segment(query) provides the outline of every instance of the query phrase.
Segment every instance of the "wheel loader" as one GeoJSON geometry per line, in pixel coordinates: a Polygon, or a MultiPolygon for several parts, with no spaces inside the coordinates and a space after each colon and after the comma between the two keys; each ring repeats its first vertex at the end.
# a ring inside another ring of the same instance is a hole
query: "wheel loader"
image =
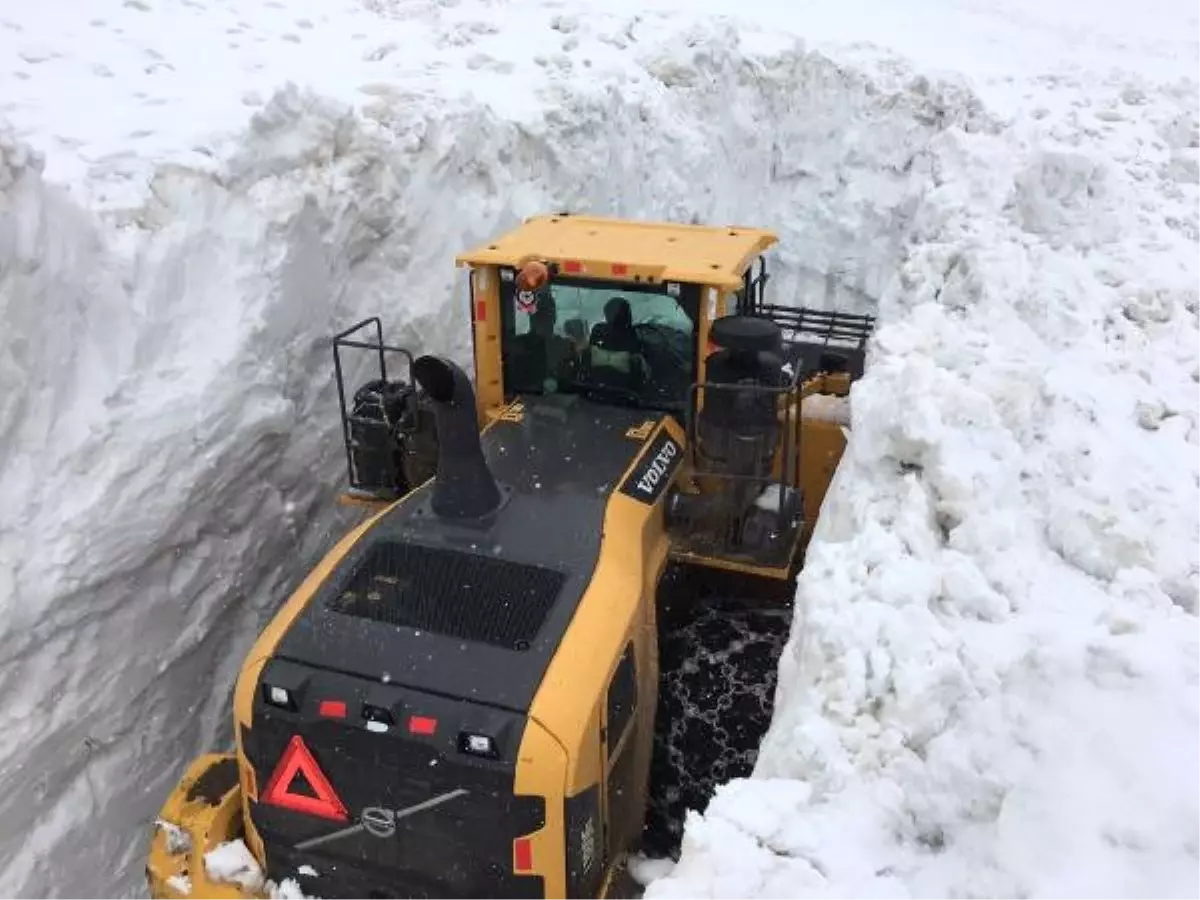
{"type": "MultiPolygon", "coordinates": [[[[362,521],[335,545],[276,613],[246,658],[233,692],[234,748],[196,759],[163,806],[151,840],[147,873],[152,896],[241,897],[267,888],[218,880],[205,854],[240,840],[272,882],[295,879],[306,895],[328,897],[590,897],[619,895],[626,859],[645,844],[651,811],[688,799],[671,777],[682,752],[669,744],[689,706],[713,702],[729,686],[694,659],[689,669],[716,682],[673,707],[660,696],[672,673],[659,667],[667,624],[689,608],[719,634],[727,614],[708,600],[721,590],[752,595],[763,586],[784,631],[804,548],[845,445],[849,389],[863,371],[873,318],[769,303],[766,255],[777,236],[758,228],[697,226],[560,214],[535,217],[456,260],[465,269],[473,344],[472,377],[451,359],[390,346],[378,316],[355,324],[331,342],[348,472],[344,501],[361,507],[362,521]]],[[[724,766],[692,774],[692,782],[749,774],[724,766]]],[[[717,646],[704,659],[724,659],[730,648],[717,646]]],[[[756,743],[770,711],[759,709],[756,743]]]]}

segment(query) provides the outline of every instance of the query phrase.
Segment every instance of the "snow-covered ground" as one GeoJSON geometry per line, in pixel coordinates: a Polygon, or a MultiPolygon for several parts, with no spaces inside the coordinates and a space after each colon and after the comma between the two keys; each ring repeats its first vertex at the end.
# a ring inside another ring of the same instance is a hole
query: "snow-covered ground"
{"type": "Polygon", "coordinates": [[[727,786],[689,827],[681,863],[649,886],[647,895],[1190,895],[1198,894],[1198,649],[1197,8],[1186,0],[1092,4],[943,0],[908,6],[839,2],[432,0],[92,0],[43,0],[0,10],[0,824],[0,894],[89,896],[139,892],[146,841],[161,799],[190,757],[224,737],[231,680],[258,626],[340,524],[330,502],[343,475],[326,336],[363,314],[383,313],[396,340],[462,356],[469,344],[453,253],[528,214],[556,209],[760,224],[780,230],[777,297],[877,308],[882,320],[870,372],[853,398],[854,442],[825,510],[798,596],[801,614],[782,668],[779,710],[754,778],[727,786]],[[741,24],[707,18],[736,9],[741,24]]]}

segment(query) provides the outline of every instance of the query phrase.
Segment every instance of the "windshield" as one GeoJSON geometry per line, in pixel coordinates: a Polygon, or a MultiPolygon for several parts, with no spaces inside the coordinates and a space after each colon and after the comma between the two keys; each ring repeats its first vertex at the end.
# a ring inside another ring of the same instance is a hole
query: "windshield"
{"type": "Polygon", "coordinates": [[[603,401],[670,410],[685,409],[695,374],[696,322],[700,293],[697,285],[650,285],[557,279],[535,295],[519,294],[510,281],[503,284],[504,351],[503,356],[505,385],[509,393],[580,393],[603,401]]]}

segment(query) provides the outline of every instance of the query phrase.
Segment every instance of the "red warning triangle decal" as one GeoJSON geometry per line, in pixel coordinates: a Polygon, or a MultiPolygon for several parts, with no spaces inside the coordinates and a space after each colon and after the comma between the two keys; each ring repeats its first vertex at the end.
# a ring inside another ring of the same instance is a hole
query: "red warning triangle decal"
{"type": "Polygon", "coordinates": [[[300,736],[294,734],[270,779],[262,796],[262,801],[295,811],[341,822],[348,821],[347,809],[318,765],[300,736]],[[291,788],[298,772],[302,774],[317,797],[293,792],[291,788]]]}

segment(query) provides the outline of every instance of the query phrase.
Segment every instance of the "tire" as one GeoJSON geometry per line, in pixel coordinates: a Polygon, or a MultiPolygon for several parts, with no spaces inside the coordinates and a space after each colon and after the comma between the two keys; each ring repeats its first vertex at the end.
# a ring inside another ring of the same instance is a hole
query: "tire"
{"type": "Polygon", "coordinates": [[[660,688],[651,771],[651,788],[642,848],[650,856],[677,856],[687,810],[704,811],[717,785],[752,774],[762,737],[771,721],[780,654],[789,634],[792,615],[791,603],[750,609],[736,602],[691,599],[700,610],[695,616],[667,616],[660,634],[660,688]]]}

